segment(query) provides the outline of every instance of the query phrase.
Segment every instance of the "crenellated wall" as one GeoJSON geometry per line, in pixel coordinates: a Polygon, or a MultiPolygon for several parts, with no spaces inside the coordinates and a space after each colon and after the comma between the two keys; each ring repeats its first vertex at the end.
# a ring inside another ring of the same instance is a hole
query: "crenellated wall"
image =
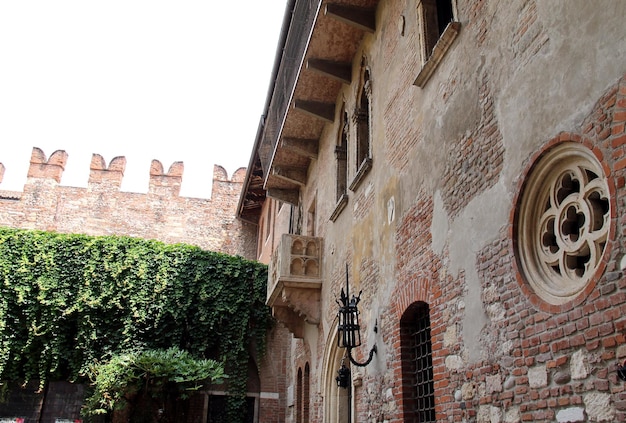
{"type": "Polygon", "coordinates": [[[166,173],[160,161],[153,160],[150,169],[149,187],[147,193],[120,192],[126,164],[125,157],[116,157],[107,165],[102,155],[93,154],[87,188],[81,188],[59,185],[68,159],[68,153],[58,149],[47,158],[42,150],[35,147],[32,153],[26,182],[22,192],[1,190],[4,166],[0,163],[0,225],[17,228],[95,235],[122,235],[158,240],[168,243],[187,243],[208,250],[255,259],[256,249],[256,228],[236,218],[236,209],[245,174],[245,168],[237,169],[229,180],[224,167],[215,165],[212,183],[212,194],[210,199],[179,197],[184,167],[182,162],[174,162],[166,173]]]}

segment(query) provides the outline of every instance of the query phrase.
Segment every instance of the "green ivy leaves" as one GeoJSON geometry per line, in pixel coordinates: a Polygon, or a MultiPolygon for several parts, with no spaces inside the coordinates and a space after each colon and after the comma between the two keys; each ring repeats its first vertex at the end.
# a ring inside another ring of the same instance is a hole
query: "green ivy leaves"
{"type": "Polygon", "coordinates": [[[144,393],[154,397],[164,397],[172,392],[167,392],[168,385],[175,385],[170,390],[175,390],[179,396],[184,396],[186,391],[193,391],[199,389],[206,383],[220,383],[226,376],[222,365],[213,360],[193,358],[188,352],[173,347],[166,350],[151,350],[127,353],[113,356],[108,362],[93,366],[89,372],[93,382],[94,389],[92,395],[87,399],[84,411],[86,415],[93,415],[104,414],[112,410],[124,408],[128,399],[140,391],[149,391],[144,393]]]}
{"type": "MultiPolygon", "coordinates": [[[[195,356],[214,359],[225,362],[234,369],[247,369],[250,345],[256,345],[261,355],[265,348],[265,335],[272,322],[271,314],[265,304],[267,268],[261,264],[183,244],[169,245],[155,241],[123,237],[96,237],[0,228],[0,380],[19,380],[40,379],[42,386],[50,379],[79,380],[85,376],[94,362],[132,351],[161,350],[177,347],[195,356]]],[[[231,393],[245,393],[245,373],[227,370],[231,393]]]]}

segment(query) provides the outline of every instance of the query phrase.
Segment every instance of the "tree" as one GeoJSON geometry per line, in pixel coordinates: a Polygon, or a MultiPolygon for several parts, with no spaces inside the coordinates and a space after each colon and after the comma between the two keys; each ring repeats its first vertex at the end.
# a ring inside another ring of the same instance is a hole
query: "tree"
{"type": "Polygon", "coordinates": [[[166,350],[150,350],[113,356],[107,362],[93,366],[90,372],[93,390],[92,395],[86,400],[84,411],[85,417],[108,413],[118,410],[128,410],[132,422],[140,422],[173,421],[169,406],[172,402],[187,396],[191,392],[197,390],[210,383],[220,383],[225,377],[223,365],[211,359],[196,359],[187,352],[174,347],[166,350]]]}

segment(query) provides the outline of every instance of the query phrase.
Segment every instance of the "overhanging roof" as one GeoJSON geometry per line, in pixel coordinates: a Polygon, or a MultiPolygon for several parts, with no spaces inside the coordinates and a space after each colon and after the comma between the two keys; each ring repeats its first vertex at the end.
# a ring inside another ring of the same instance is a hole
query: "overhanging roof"
{"type": "Polygon", "coordinates": [[[317,149],[324,126],[336,118],[335,106],[342,84],[350,83],[353,59],[365,33],[375,31],[375,13],[379,0],[291,0],[287,6],[274,66],[274,72],[268,93],[264,114],[259,127],[238,209],[238,217],[256,223],[265,194],[286,202],[297,203],[300,186],[306,184],[309,164],[317,158],[317,149]]]}

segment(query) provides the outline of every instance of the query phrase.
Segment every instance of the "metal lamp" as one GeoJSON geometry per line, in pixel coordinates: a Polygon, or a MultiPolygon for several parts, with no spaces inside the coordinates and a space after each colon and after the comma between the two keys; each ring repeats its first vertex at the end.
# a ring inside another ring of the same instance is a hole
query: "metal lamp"
{"type": "Polygon", "coordinates": [[[376,350],[375,344],[370,351],[368,359],[362,363],[357,362],[351,355],[351,350],[361,345],[358,304],[360,300],[361,291],[357,296],[350,298],[349,291],[349,285],[347,267],[346,268],[346,283],[345,292],[342,287],[340,298],[337,302],[339,306],[338,317],[338,347],[347,349],[347,354],[351,363],[357,366],[362,367],[368,365],[371,361],[376,350]]]}
{"type": "Polygon", "coordinates": [[[341,388],[349,388],[351,374],[350,369],[346,366],[345,365],[342,360],[341,366],[337,373],[336,382],[337,382],[337,386],[341,388]]]}

